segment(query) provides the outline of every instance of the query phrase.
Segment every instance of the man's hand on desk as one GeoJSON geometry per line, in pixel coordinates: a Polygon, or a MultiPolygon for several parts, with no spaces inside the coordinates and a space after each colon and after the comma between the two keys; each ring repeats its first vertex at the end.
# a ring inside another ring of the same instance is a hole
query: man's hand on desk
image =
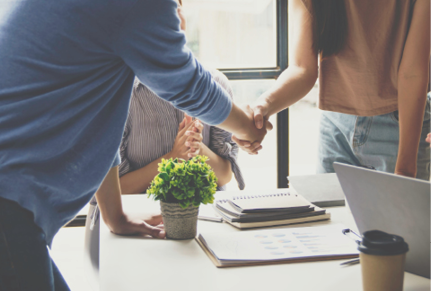
{"type": "Polygon", "coordinates": [[[149,235],[155,238],[165,238],[165,232],[162,223],[162,217],[160,214],[156,215],[148,215],[145,217],[133,217],[124,213],[122,208],[121,193],[119,181],[118,166],[115,166],[107,173],[102,183],[96,193],[96,197],[103,220],[112,232],[119,235],[136,235],[140,234],[149,235]]]}
{"type": "Polygon", "coordinates": [[[166,236],[162,222],[162,217],[160,214],[156,215],[148,215],[147,217],[139,218],[129,216],[125,214],[124,214],[115,224],[109,226],[112,232],[118,235],[139,235],[141,234],[146,235],[150,235],[151,237],[163,239],[166,236]]]}

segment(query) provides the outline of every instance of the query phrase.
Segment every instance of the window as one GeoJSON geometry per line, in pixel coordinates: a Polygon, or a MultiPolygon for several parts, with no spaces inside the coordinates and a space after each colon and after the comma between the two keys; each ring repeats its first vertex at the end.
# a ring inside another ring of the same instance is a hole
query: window
{"type": "Polygon", "coordinates": [[[269,0],[223,1],[219,0],[205,1],[190,1],[186,0],[183,5],[187,21],[186,33],[189,47],[200,61],[208,66],[222,69],[245,68],[276,67],[277,63],[276,54],[276,9],[275,1],[269,0]]]}
{"type": "MultiPolygon", "coordinates": [[[[277,77],[287,66],[287,0],[184,0],[183,9],[187,22],[186,34],[189,47],[195,55],[206,67],[220,69],[231,81],[236,104],[250,104],[264,92],[271,87],[277,77]]],[[[287,186],[288,152],[287,141],[288,114],[287,110],[271,118],[274,128],[266,137],[263,143],[264,149],[256,156],[251,156],[241,151],[238,158],[244,177],[247,189],[256,188],[267,189],[287,186]]],[[[236,189],[236,181],[232,181],[229,185],[229,189],[236,189]]]]}

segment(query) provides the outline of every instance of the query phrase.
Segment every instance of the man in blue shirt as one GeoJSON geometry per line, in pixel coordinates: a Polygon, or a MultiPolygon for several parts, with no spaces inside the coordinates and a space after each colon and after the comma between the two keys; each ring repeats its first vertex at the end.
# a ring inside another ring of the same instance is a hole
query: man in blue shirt
{"type": "Polygon", "coordinates": [[[90,199],[99,187],[103,190],[97,198],[104,220],[113,232],[119,234],[145,233],[160,238],[164,237],[164,231],[156,227],[160,220],[132,220],[122,211],[118,177],[119,159],[116,155],[127,115],[130,94],[135,75],[159,96],[190,115],[234,133],[239,139],[260,142],[267,131],[255,129],[251,112],[245,112],[232,103],[226,92],[213,81],[210,74],[195,59],[185,45],[185,38],[179,27],[179,20],[176,14],[177,5],[174,0],[15,0],[2,3],[3,7],[0,11],[0,290],[69,290],[48,253],[46,247],[60,227],[69,221],[90,199]]]}

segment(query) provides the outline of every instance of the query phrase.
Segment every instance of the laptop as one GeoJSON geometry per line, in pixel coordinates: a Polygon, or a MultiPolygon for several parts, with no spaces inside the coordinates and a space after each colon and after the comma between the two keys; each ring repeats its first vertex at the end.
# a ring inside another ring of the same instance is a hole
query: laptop
{"type": "Polygon", "coordinates": [[[380,230],[392,234],[401,235],[410,247],[406,257],[405,270],[430,279],[430,182],[377,171],[339,163],[334,163],[334,167],[357,226],[361,234],[369,230],[380,230]]]}

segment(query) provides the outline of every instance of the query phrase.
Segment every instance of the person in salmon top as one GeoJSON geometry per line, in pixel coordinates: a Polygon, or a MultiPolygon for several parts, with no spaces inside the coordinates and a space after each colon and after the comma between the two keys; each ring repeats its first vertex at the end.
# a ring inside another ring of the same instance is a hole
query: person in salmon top
{"type": "MultiPolygon", "coordinates": [[[[334,172],[332,164],[336,162],[372,167],[378,170],[428,180],[430,176],[430,149],[425,140],[430,130],[430,98],[426,95],[429,76],[430,44],[430,0],[376,1],[372,0],[350,1],[338,0],[327,1],[315,0],[291,0],[289,4],[290,16],[294,18],[292,55],[289,60],[289,67],[282,73],[273,87],[259,97],[253,108],[256,126],[262,129],[262,122],[272,115],[292,105],[308,93],[318,78],[320,91],[319,108],[323,110],[321,116],[318,150],[318,173],[334,172]]],[[[254,146],[234,138],[241,145],[248,145],[247,151],[253,154],[254,146]]],[[[307,138],[304,134],[304,143],[307,138]]]]}

